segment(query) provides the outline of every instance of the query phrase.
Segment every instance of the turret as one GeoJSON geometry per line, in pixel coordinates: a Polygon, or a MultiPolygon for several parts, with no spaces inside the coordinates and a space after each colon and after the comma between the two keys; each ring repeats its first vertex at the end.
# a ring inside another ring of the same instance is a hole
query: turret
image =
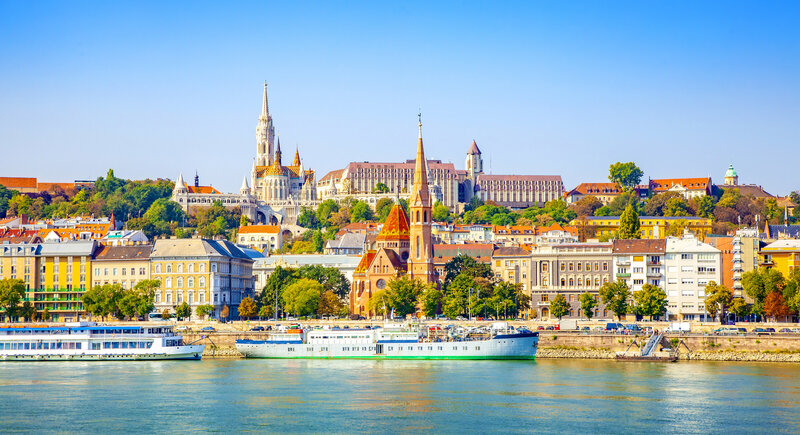
{"type": "Polygon", "coordinates": [[[177,194],[187,193],[187,189],[181,172],[174,186],[173,192],[177,194]]]}
{"type": "Polygon", "coordinates": [[[250,188],[248,185],[246,175],[245,177],[244,175],[242,184],[240,190],[240,194],[245,195],[250,195],[250,188]]]}

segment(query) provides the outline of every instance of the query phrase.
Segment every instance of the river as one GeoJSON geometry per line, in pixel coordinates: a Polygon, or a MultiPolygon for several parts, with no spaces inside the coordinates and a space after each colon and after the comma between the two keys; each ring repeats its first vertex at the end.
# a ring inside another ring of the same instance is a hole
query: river
{"type": "Polygon", "coordinates": [[[737,433],[800,432],[800,365],[752,363],[681,362],[668,364],[619,362],[603,360],[465,361],[281,360],[207,360],[201,361],[0,363],[0,432],[141,432],[240,431],[295,433],[409,432],[462,433],[510,432],[629,433],[737,433]]]}

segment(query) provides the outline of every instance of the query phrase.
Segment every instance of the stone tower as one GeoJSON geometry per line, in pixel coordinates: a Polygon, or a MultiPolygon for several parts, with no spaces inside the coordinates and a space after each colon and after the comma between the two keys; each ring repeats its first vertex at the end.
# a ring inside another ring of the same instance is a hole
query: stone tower
{"type": "Polygon", "coordinates": [[[257,147],[256,166],[268,166],[272,164],[273,149],[274,143],[275,131],[272,119],[269,113],[267,94],[267,84],[265,81],[261,114],[259,117],[257,127],[257,147]]]}
{"type": "Polygon", "coordinates": [[[468,151],[465,162],[465,168],[467,173],[467,177],[474,180],[477,176],[479,174],[483,173],[483,165],[481,153],[474,139],[468,151]]]}
{"type": "Polygon", "coordinates": [[[425,283],[435,282],[433,263],[433,249],[431,235],[432,209],[428,181],[427,163],[423,148],[421,116],[420,114],[418,144],[415,165],[414,180],[409,201],[409,209],[411,253],[409,257],[408,268],[409,275],[413,279],[419,279],[425,283]]]}

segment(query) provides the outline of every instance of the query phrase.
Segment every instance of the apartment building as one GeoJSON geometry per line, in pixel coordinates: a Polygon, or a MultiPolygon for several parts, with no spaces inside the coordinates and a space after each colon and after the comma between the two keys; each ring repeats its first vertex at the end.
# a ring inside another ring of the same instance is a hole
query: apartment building
{"type": "Polygon", "coordinates": [[[686,234],[681,237],[667,237],[666,242],[664,265],[666,269],[666,284],[664,288],[667,294],[668,305],[667,316],[670,320],[698,320],[705,321],[712,320],[705,311],[705,287],[711,281],[722,283],[721,265],[721,251],[708,244],[701,242],[691,234],[686,234]]]}

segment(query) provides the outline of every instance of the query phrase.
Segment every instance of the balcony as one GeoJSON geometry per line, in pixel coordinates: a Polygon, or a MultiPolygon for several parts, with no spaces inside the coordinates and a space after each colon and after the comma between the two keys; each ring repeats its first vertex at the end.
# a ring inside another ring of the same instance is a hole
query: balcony
{"type": "Polygon", "coordinates": [[[659,272],[652,272],[648,271],[646,274],[647,277],[660,277],[663,275],[659,272]]]}
{"type": "Polygon", "coordinates": [[[631,273],[618,273],[617,272],[616,277],[621,278],[629,278],[631,277],[631,273]]]}

